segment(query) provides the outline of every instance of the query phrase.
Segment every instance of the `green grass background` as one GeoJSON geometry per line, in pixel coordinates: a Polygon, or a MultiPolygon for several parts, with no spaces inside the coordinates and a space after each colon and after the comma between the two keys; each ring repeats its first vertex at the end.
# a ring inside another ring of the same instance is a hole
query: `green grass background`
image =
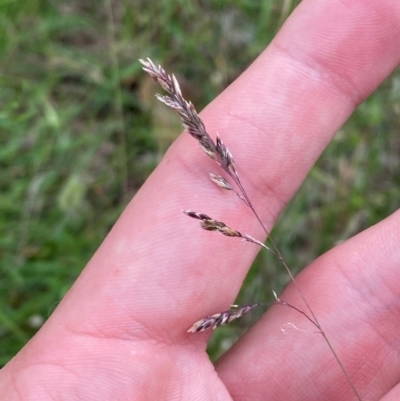
{"type": "MultiPolygon", "coordinates": [[[[193,1],[175,0],[149,2],[144,0],[97,1],[25,0],[0,0],[0,348],[0,366],[5,364],[34,334],[58,304],[129,201],[157,163],[165,150],[181,130],[179,121],[172,111],[154,101],[155,88],[142,71],[137,59],[149,56],[177,74],[183,85],[185,94],[201,109],[241,73],[271,40],[297,3],[291,0],[250,1],[246,0],[193,1]]],[[[274,229],[274,238],[290,266],[297,271],[325,251],[384,218],[397,209],[400,197],[399,173],[400,73],[395,73],[357,110],[322,156],[274,229]]],[[[279,292],[288,280],[278,262],[269,255],[261,253],[249,274],[237,302],[270,301],[272,288],[279,292]]],[[[214,333],[209,346],[210,357],[217,358],[262,312],[256,311],[241,320],[221,328],[214,333]]]]}

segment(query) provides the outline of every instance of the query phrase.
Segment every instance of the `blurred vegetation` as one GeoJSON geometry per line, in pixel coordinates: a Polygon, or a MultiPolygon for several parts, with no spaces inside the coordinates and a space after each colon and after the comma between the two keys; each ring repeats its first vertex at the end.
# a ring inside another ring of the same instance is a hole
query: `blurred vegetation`
{"type": "MultiPolygon", "coordinates": [[[[149,56],[175,72],[183,83],[185,94],[201,109],[241,73],[271,40],[296,4],[291,0],[252,2],[242,0],[196,1],[175,0],[152,2],[142,0],[98,1],[31,0],[27,1],[3,0],[0,4],[0,191],[0,366],[6,363],[38,329],[70,287],[128,202],[155,166],[165,150],[181,130],[179,121],[171,111],[153,102],[154,87],[142,72],[137,59],[149,56]]],[[[275,228],[274,236],[289,265],[300,269],[329,248],[384,218],[397,209],[400,193],[399,177],[400,77],[398,73],[390,77],[353,115],[321,158],[275,228]]],[[[269,301],[272,288],[279,291],[288,281],[277,261],[266,254],[261,254],[248,276],[237,302],[269,301]]],[[[210,354],[214,359],[233,342],[257,316],[256,312],[240,321],[215,331],[210,343],[210,354]]]]}

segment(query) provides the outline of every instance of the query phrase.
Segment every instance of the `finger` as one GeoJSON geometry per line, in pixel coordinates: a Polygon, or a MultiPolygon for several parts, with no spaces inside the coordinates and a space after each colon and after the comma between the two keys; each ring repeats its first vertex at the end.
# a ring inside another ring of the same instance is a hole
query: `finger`
{"type": "Polygon", "coordinates": [[[383,397],[380,401],[395,401],[399,400],[400,396],[400,384],[397,384],[390,392],[383,397]]]}
{"type": "MultiPolygon", "coordinates": [[[[378,400],[400,382],[400,355],[398,351],[400,323],[398,318],[400,310],[400,276],[399,271],[400,211],[382,222],[335,248],[320,258],[300,274],[297,281],[307,298],[327,335],[363,400],[378,400]]],[[[302,315],[282,306],[275,306],[244,336],[234,346],[217,364],[218,373],[235,400],[283,399],[288,400],[351,400],[356,398],[346,378],[322,337],[302,315]]],[[[304,310],[305,306],[301,301],[295,288],[291,285],[281,298],[304,310]]]]}

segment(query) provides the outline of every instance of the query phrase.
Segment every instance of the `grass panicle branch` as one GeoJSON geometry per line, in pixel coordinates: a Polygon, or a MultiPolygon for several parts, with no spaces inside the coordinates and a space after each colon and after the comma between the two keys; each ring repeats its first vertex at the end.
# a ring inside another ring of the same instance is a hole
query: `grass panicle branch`
{"type": "Polygon", "coordinates": [[[178,82],[173,74],[168,74],[160,65],[156,66],[148,57],[146,60],[139,60],[143,66],[143,70],[147,72],[170,96],[156,94],[157,99],[164,103],[178,112],[182,120],[184,128],[187,130],[190,135],[198,141],[202,148],[208,156],[215,160],[217,156],[216,153],[217,149],[213,141],[207,132],[204,124],[192,103],[184,99],[178,82]]]}
{"type": "Polygon", "coordinates": [[[194,323],[187,331],[193,333],[197,332],[204,331],[211,328],[213,330],[220,326],[230,323],[230,322],[243,316],[258,306],[267,305],[262,303],[253,303],[255,304],[243,305],[232,305],[231,308],[235,308],[229,310],[206,317],[194,323]]]}
{"type": "MultiPolygon", "coordinates": [[[[217,313],[199,320],[192,325],[187,331],[192,333],[197,332],[204,331],[211,328],[213,330],[220,326],[230,323],[230,322],[243,316],[257,307],[262,306],[270,306],[266,303],[253,303],[246,305],[231,305],[231,309],[223,312],[217,313]]],[[[305,316],[312,324],[318,328],[318,325],[303,311],[291,304],[278,298],[275,292],[273,292],[274,296],[276,300],[272,305],[281,305],[286,306],[293,309],[299,313],[305,316]]]]}
{"type": "Polygon", "coordinates": [[[246,241],[257,245],[275,254],[270,248],[260,241],[249,235],[245,233],[240,232],[231,228],[224,223],[220,221],[213,219],[207,215],[202,213],[198,213],[193,211],[187,210],[183,210],[183,213],[192,218],[196,219],[201,220],[201,228],[208,231],[215,231],[219,232],[224,235],[230,237],[235,237],[240,238],[246,241]]]}
{"type": "MultiPolygon", "coordinates": [[[[239,178],[232,154],[222,141],[217,132],[215,143],[208,133],[204,124],[192,103],[184,99],[178,82],[173,74],[169,74],[159,65],[157,66],[149,58],[140,61],[144,69],[170,96],[156,94],[159,100],[179,113],[184,127],[192,137],[196,139],[205,153],[219,165],[237,186],[238,191],[222,176],[215,174],[210,174],[210,179],[220,187],[229,190],[233,190],[252,212],[265,232],[272,245],[272,249],[250,236],[228,227],[225,223],[213,219],[205,214],[184,210],[184,213],[190,217],[201,220],[201,227],[206,230],[219,232],[230,237],[237,237],[260,246],[273,253],[282,263],[311,316],[291,305],[277,299],[280,304],[286,304],[304,315],[315,325],[327,344],[359,401],[363,401],[355,386],[313,311],[306,298],[299,287],[290,269],[251,202],[239,178]]],[[[195,332],[217,327],[236,319],[253,309],[259,304],[239,306],[237,310],[218,313],[200,320],[190,328],[188,332],[195,332]]]]}
{"type": "Polygon", "coordinates": [[[207,132],[204,124],[197,112],[193,104],[183,98],[180,87],[178,82],[173,74],[168,74],[160,65],[156,66],[148,57],[146,60],[139,59],[144,69],[170,96],[156,94],[157,99],[164,103],[168,106],[177,111],[181,118],[184,127],[192,137],[198,141],[201,147],[208,156],[215,161],[233,178],[236,183],[239,181],[232,154],[222,141],[218,134],[215,143],[207,132]]]}

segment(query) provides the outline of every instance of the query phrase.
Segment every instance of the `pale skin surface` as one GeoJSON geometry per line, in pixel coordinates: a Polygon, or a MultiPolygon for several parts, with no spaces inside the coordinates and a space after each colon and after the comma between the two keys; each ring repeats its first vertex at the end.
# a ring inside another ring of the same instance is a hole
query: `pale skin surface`
{"type": "MultiPolygon", "coordinates": [[[[207,178],[208,172],[218,172],[216,167],[201,151],[193,139],[184,133],[173,145],[158,168],[134,198],[64,300],[37,335],[0,373],[0,400],[265,400],[306,401],[355,400],[355,396],[321,337],[302,316],[283,306],[273,307],[214,367],[204,351],[209,333],[187,334],[187,330],[194,321],[209,314],[225,310],[234,299],[258,248],[253,245],[200,230],[196,222],[179,212],[183,208],[202,212],[263,240],[263,231],[247,209],[232,195],[213,186],[207,178]],[[281,329],[289,321],[305,331],[290,330],[284,335],[281,329]]],[[[323,149],[359,103],[365,99],[400,62],[400,2],[389,0],[305,0],[295,11],[271,45],[242,76],[203,112],[202,116],[211,135],[218,131],[233,154],[245,188],[268,229],[292,196],[323,149]]],[[[316,261],[298,277],[298,281],[364,400],[400,400],[400,214],[396,213],[380,223],[327,253],[316,261]]],[[[290,285],[281,298],[302,307],[297,291],[290,285]]]]}

